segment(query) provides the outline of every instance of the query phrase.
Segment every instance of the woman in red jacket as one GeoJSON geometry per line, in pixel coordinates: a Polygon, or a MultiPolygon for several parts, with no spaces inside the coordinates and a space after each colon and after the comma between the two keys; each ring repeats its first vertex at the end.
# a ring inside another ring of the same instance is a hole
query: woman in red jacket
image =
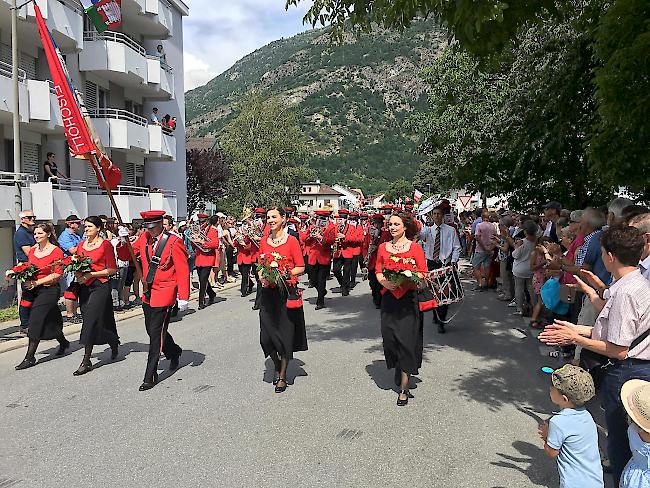
{"type": "Polygon", "coordinates": [[[116,359],[118,352],[119,338],[117,332],[111,294],[110,277],[116,273],[117,268],[114,248],[109,240],[103,239],[100,234],[104,227],[102,220],[95,216],[86,217],[84,226],[86,239],[77,248],[76,255],[80,258],[90,258],[92,262],[90,272],[76,274],[77,281],[80,285],[79,298],[83,321],[79,342],[85,346],[85,354],[79,367],[73,374],[77,376],[85,374],[92,370],[91,357],[94,345],[110,344],[111,350],[111,359],[116,359]]]}
{"type": "Polygon", "coordinates": [[[248,236],[243,235],[244,229],[246,227],[253,224],[247,221],[248,222],[244,222],[240,230],[241,235],[236,238],[233,243],[237,250],[237,262],[241,278],[240,292],[242,297],[248,296],[252,291],[254,283],[250,275],[252,266],[256,258],[257,247],[248,236]]]}
{"type": "Polygon", "coordinates": [[[411,214],[398,213],[391,216],[389,222],[389,231],[392,238],[389,242],[382,243],[379,247],[376,264],[376,280],[383,286],[381,306],[381,330],[386,364],[389,369],[395,368],[395,383],[400,389],[397,401],[398,406],[406,405],[411,396],[408,388],[410,375],[417,374],[422,362],[423,342],[423,332],[421,315],[416,291],[404,285],[397,286],[383,275],[384,265],[393,255],[403,258],[414,258],[418,271],[423,274],[427,274],[427,265],[424,251],[413,239],[419,230],[411,214]]]}
{"type": "Polygon", "coordinates": [[[28,262],[37,267],[39,271],[34,280],[25,283],[25,288],[33,293],[33,300],[30,313],[28,333],[29,343],[25,359],[14,369],[21,370],[34,366],[36,362],[35,356],[40,340],[47,340],[56,339],[60,345],[56,356],[62,356],[70,344],[64,336],[62,316],[58,306],[58,301],[60,293],[59,280],[63,272],[60,263],[64,256],[62,250],[59,248],[53,225],[49,223],[37,224],[34,230],[36,245],[31,248],[28,254],[28,262]]]}
{"type": "MultiPolygon", "coordinates": [[[[263,279],[262,274],[258,273],[259,278],[262,286],[260,296],[260,342],[265,356],[271,358],[275,366],[276,376],[274,382],[276,393],[283,393],[287,388],[286,371],[289,362],[293,357],[294,352],[307,350],[307,342],[303,307],[287,308],[288,295],[285,291],[263,279]]],[[[276,253],[284,257],[289,262],[292,275],[298,277],[304,272],[304,260],[299,242],[295,237],[288,234],[286,227],[285,209],[279,206],[268,210],[267,221],[270,231],[269,235],[260,241],[260,256],[269,253],[276,253]]]]}

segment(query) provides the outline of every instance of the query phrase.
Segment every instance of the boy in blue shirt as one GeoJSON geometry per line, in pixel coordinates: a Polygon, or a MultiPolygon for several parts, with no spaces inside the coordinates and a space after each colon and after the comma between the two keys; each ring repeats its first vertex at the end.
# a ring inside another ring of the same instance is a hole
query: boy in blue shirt
{"type": "Polygon", "coordinates": [[[568,364],[552,372],[551,400],[562,409],[539,428],[539,433],[544,443],[544,450],[552,458],[557,459],[560,478],[560,488],[604,488],[602,467],[598,447],[598,435],[595,421],[583,405],[595,395],[595,388],[591,375],[581,368],[568,364]]]}

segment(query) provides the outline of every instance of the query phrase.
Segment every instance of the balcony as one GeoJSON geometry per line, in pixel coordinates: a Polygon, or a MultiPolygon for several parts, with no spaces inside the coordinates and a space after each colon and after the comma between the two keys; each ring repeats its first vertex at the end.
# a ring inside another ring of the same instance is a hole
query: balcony
{"type": "Polygon", "coordinates": [[[81,216],[88,216],[88,204],[86,182],[82,180],[69,180],[61,179],[45,182],[31,183],[30,189],[32,204],[32,209],[39,220],[49,220],[55,222],[65,220],[67,216],[73,214],[81,216]]]}
{"type": "Polygon", "coordinates": [[[79,54],[79,71],[91,71],[98,72],[104,77],[124,87],[138,89],[147,84],[148,67],[147,62],[147,54],[145,48],[130,37],[120,32],[107,31],[101,34],[93,31],[85,31],[84,36],[84,49],[79,54]]]}
{"type": "MultiPolygon", "coordinates": [[[[0,220],[15,220],[14,210],[15,208],[15,177],[14,173],[8,172],[0,172],[0,205],[3,210],[0,216],[0,220]]],[[[18,177],[21,187],[21,193],[23,201],[23,208],[31,208],[31,199],[29,189],[29,185],[35,181],[35,177],[30,174],[19,173],[18,177]]]]}
{"type": "MultiPolygon", "coordinates": [[[[0,124],[11,124],[12,116],[15,105],[13,93],[12,72],[12,68],[11,64],[0,61],[0,124]]],[[[28,92],[26,81],[26,72],[20,69],[18,70],[19,88],[19,101],[20,121],[25,123],[29,121],[29,115],[28,92]]]]}
{"type": "Polygon", "coordinates": [[[171,130],[161,126],[155,125],[148,125],[149,137],[149,158],[157,158],[157,159],[173,161],[176,159],[176,140],[171,130]]]}
{"type": "Polygon", "coordinates": [[[165,0],[123,0],[122,3],[123,16],[126,29],[130,32],[137,32],[146,38],[155,39],[168,39],[172,34],[173,29],[172,8],[165,0]]]}
{"type": "MultiPolygon", "coordinates": [[[[80,51],[83,47],[83,12],[80,2],[76,0],[35,0],[40,8],[47,25],[58,47],[65,52],[70,51],[80,51]]],[[[35,13],[33,4],[25,5],[27,19],[35,22],[35,13]]]]}
{"type": "Polygon", "coordinates": [[[173,69],[168,65],[160,60],[159,56],[151,55],[147,55],[147,66],[148,70],[147,75],[148,89],[146,95],[149,98],[158,98],[167,100],[175,98],[174,83],[174,76],[173,69]]]}
{"type": "Polygon", "coordinates": [[[149,141],[149,133],[147,121],[145,118],[124,110],[108,108],[103,108],[88,112],[93,122],[98,135],[105,147],[116,149],[128,152],[148,153],[150,148],[149,141]]]}
{"type": "Polygon", "coordinates": [[[174,216],[178,216],[177,209],[177,197],[176,192],[163,190],[159,192],[149,192],[151,210],[164,210],[168,214],[174,216]]]}
{"type": "Polygon", "coordinates": [[[45,132],[58,132],[63,133],[63,125],[61,113],[53,83],[48,80],[44,81],[36,80],[27,80],[27,84],[29,97],[29,117],[32,127],[39,127],[45,132]]]}

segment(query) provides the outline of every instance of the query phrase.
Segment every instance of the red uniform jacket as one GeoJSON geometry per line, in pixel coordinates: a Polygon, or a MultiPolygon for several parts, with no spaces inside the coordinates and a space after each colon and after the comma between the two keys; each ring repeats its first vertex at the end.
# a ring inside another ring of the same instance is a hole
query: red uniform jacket
{"type": "Polygon", "coordinates": [[[213,226],[209,226],[204,231],[208,237],[208,241],[202,244],[201,247],[206,248],[207,252],[202,251],[196,246],[194,245],[196,254],[195,265],[197,267],[215,267],[216,263],[216,251],[214,251],[220,247],[220,240],[218,234],[218,230],[213,226]]]}
{"type": "Polygon", "coordinates": [[[353,247],[353,256],[361,256],[362,252],[362,246],[365,239],[365,227],[361,224],[356,224],[356,233],[357,231],[356,239],[357,245],[353,247]]]}
{"type": "MultiPolygon", "coordinates": [[[[188,259],[187,252],[182,240],[176,236],[171,234],[161,256],[161,260],[152,285],[150,299],[145,296],[141,297],[143,301],[153,307],[162,307],[174,305],[177,298],[184,300],[189,300],[190,287],[188,259]]],[[[148,246],[148,254],[150,258],[156,253],[152,246],[152,238],[148,232],[144,232],[132,245],[135,255],[141,257],[143,280],[148,275],[149,264],[145,250],[148,246]]],[[[130,257],[127,245],[121,242],[117,247],[117,253],[120,260],[128,261],[130,257]]]]}
{"type": "Polygon", "coordinates": [[[309,233],[314,226],[310,226],[305,243],[309,246],[308,265],[314,265],[318,264],[325,265],[329,265],[331,260],[331,247],[335,240],[337,228],[331,221],[322,233],[323,239],[322,237],[321,243],[309,236],[309,233]]]}
{"type": "Polygon", "coordinates": [[[243,246],[238,240],[234,239],[234,244],[238,251],[237,258],[237,265],[246,264],[251,264],[255,262],[258,251],[258,247],[247,237],[245,237],[243,246]]]}
{"type": "Polygon", "coordinates": [[[357,226],[346,224],[344,231],[345,237],[342,241],[340,247],[343,258],[351,258],[356,255],[360,255],[360,247],[363,241],[363,229],[357,226]]]}
{"type": "Polygon", "coordinates": [[[299,230],[300,242],[302,250],[303,256],[308,256],[311,246],[311,241],[309,244],[306,242],[309,235],[310,230],[309,226],[302,226],[299,230]]]}

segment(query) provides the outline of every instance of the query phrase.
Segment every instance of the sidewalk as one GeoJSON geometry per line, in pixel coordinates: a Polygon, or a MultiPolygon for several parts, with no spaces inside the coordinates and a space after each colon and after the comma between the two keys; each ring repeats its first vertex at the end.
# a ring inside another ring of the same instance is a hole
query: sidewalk
{"type": "MultiPolygon", "coordinates": [[[[6,322],[0,323],[0,354],[9,351],[28,346],[28,338],[20,336],[19,320],[12,320],[6,322]]],[[[117,323],[128,320],[132,318],[142,316],[143,312],[141,307],[136,307],[131,310],[115,313],[115,319],[117,323]]],[[[69,336],[80,333],[82,323],[72,324],[64,322],[64,327],[63,331],[65,336],[69,336]]],[[[214,288],[217,293],[241,286],[238,278],[236,282],[224,284],[223,288],[219,289],[214,288]]],[[[198,290],[192,289],[190,296],[190,303],[194,302],[198,300],[198,290]]]]}

